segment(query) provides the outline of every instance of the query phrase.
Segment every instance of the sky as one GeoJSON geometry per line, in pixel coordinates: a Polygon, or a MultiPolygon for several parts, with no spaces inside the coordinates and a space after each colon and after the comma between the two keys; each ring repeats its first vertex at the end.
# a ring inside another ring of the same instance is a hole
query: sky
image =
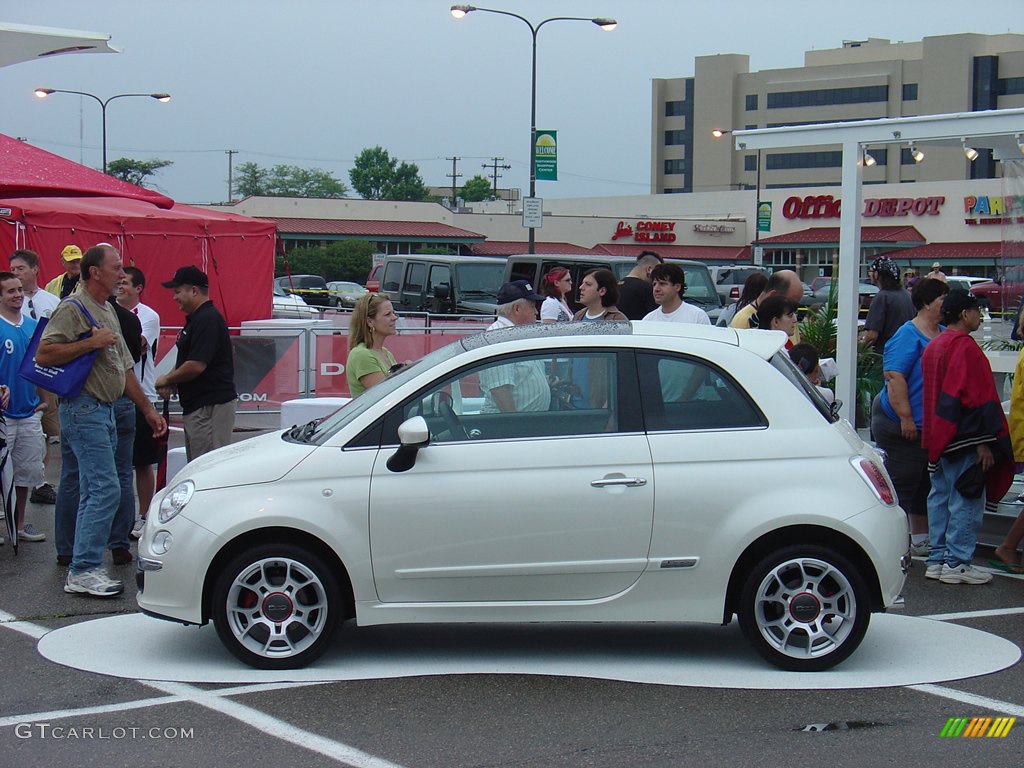
{"type": "MultiPolygon", "coordinates": [[[[409,0],[41,0],[31,3],[0,0],[0,21],[107,33],[121,54],[60,56],[0,68],[0,132],[97,169],[101,166],[101,114],[94,100],[60,93],[38,100],[32,90],[43,87],[90,92],[102,98],[121,93],[170,92],[170,103],[138,98],[117,99],[107,107],[108,158],[171,159],[151,184],[179,202],[206,203],[227,200],[228,149],[237,150],[232,162],[323,168],[347,184],[352,161],[363,148],[381,145],[400,160],[416,163],[427,185],[451,185],[452,157],[457,155],[460,185],[496,156],[511,165],[498,184],[528,189],[531,35],[523,21],[479,11],[457,21],[449,14],[450,1],[409,0]]],[[[536,23],[551,16],[614,17],[620,26],[609,33],[588,22],[562,21],[545,25],[538,35],[538,129],[558,131],[558,182],[538,182],[538,196],[550,198],[647,194],[650,186],[651,78],[692,76],[694,56],[721,53],[749,54],[751,71],[802,66],[804,50],[838,48],[843,40],[876,37],[908,42],[939,34],[1024,32],[1021,0],[987,0],[967,17],[960,0],[817,0],[717,0],[496,0],[485,6],[518,13],[536,23]]]]}

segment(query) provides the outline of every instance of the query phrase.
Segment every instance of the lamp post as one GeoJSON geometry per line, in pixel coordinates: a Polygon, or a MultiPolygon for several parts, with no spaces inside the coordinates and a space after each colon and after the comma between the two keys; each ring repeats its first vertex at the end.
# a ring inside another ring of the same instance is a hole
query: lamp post
{"type": "MultiPolygon", "coordinates": [[[[454,18],[461,19],[471,12],[478,11],[513,17],[523,22],[529,27],[532,37],[531,102],[530,156],[530,172],[529,195],[533,199],[536,195],[536,159],[535,155],[536,133],[536,97],[537,75],[537,40],[539,31],[546,23],[563,20],[591,22],[606,31],[613,31],[617,26],[617,20],[608,18],[564,17],[554,17],[543,20],[535,25],[524,17],[508,11],[476,7],[469,5],[452,5],[450,11],[454,18]]],[[[528,238],[528,253],[535,254],[535,229],[530,226],[528,238]]]]}
{"type": "Polygon", "coordinates": [[[166,93],[153,93],[149,94],[137,93],[130,93],[113,95],[105,100],[91,93],[70,90],[46,88],[37,88],[34,92],[36,96],[42,99],[54,93],[64,93],[90,97],[100,105],[102,116],[102,149],[103,173],[107,174],[107,134],[106,109],[108,104],[115,99],[130,97],[148,97],[164,103],[169,101],[171,97],[166,93]]]}
{"type": "MultiPolygon", "coordinates": [[[[761,151],[759,147],[756,151],[755,206],[755,212],[754,221],[755,225],[754,240],[752,246],[752,261],[760,266],[760,262],[757,257],[759,247],[759,234],[760,232],[758,219],[760,210],[760,190],[761,168],[761,151]]],[[[733,133],[733,130],[721,129],[716,128],[711,131],[713,138],[718,139],[727,134],[733,133]]],[[[745,148],[745,144],[740,144],[741,148],[745,148]]]]}

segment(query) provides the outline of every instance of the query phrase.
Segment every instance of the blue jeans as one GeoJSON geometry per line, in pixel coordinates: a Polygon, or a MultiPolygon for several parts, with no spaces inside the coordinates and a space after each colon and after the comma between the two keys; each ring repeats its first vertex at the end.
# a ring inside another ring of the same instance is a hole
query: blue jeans
{"type": "Polygon", "coordinates": [[[113,404],[101,402],[88,395],[83,394],[74,398],[61,400],[59,410],[61,423],[62,465],[59,494],[55,511],[55,537],[58,554],[66,554],[69,541],[73,543],[71,573],[78,574],[99,567],[102,562],[103,551],[111,532],[111,525],[120,502],[121,494],[116,464],[117,431],[113,404]],[[89,468],[86,473],[79,472],[79,467],[89,468]],[[78,499],[73,491],[78,488],[78,499]]]}
{"type": "Polygon", "coordinates": [[[952,458],[942,457],[931,479],[931,491],[928,497],[928,513],[930,553],[926,563],[930,565],[946,563],[952,567],[971,563],[976,546],[977,534],[983,519],[985,504],[985,493],[976,499],[966,499],[955,488],[956,481],[978,461],[977,450],[967,450],[952,458]]]}
{"type": "Polygon", "coordinates": [[[136,508],[135,501],[133,471],[133,452],[136,423],[135,405],[129,398],[123,397],[113,403],[116,424],[117,442],[115,459],[120,490],[120,503],[113,519],[108,544],[109,549],[121,548],[130,549],[130,533],[134,524],[136,508]]]}

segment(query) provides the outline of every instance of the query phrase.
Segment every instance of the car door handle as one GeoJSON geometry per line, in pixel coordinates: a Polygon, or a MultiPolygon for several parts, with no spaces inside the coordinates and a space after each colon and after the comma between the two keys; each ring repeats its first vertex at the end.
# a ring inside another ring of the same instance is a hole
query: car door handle
{"type": "Polygon", "coordinates": [[[600,488],[610,486],[614,486],[641,487],[646,485],[647,480],[643,478],[636,478],[621,477],[619,478],[608,478],[591,481],[590,485],[596,488],[600,488]]]}

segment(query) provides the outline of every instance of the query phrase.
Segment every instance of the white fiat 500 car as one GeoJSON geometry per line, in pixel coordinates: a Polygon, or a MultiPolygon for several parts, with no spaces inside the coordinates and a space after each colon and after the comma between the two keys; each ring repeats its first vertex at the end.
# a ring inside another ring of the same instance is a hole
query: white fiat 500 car
{"type": "Polygon", "coordinates": [[[909,560],[906,522],[878,454],[835,414],[789,361],[783,333],[642,322],[554,324],[504,329],[462,338],[382,382],[326,419],[225,447],[195,460],[154,500],[139,548],[139,606],[150,615],[190,624],[213,622],[223,643],[236,657],[257,668],[305,666],[325,650],[338,623],[354,616],[356,624],[494,622],[730,622],[734,615],[757,652],[780,668],[803,671],[828,669],[852,654],[866,633],[871,613],[898,606],[909,560]]]}

